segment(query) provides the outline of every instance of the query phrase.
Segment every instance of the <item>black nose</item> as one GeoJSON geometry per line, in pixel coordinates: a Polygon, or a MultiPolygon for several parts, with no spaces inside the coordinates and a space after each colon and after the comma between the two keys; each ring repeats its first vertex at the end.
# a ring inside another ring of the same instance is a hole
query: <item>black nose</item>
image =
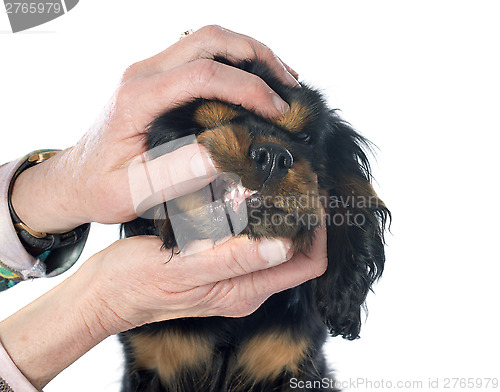
{"type": "Polygon", "coordinates": [[[293,164],[293,158],[290,152],[283,146],[273,143],[265,142],[267,143],[255,143],[250,146],[249,154],[255,163],[257,172],[263,184],[267,182],[275,181],[281,179],[286,175],[293,164]]]}

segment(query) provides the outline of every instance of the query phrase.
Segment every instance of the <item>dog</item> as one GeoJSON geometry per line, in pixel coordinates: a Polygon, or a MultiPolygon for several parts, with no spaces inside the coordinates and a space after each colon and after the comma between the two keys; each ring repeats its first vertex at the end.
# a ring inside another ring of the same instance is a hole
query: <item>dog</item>
{"type": "MultiPolygon", "coordinates": [[[[127,358],[121,392],[179,392],[208,391],[212,392],[337,391],[332,373],[321,350],[329,334],[351,340],[359,338],[361,315],[367,294],[384,269],[384,232],[391,213],[371,186],[372,177],[367,155],[372,145],[339,116],[338,111],[330,109],[321,93],[303,83],[298,87],[285,86],[261,60],[247,60],[234,64],[221,56],[215,60],[259,76],[290,105],[290,109],[278,119],[264,118],[237,105],[215,100],[195,99],[159,116],[148,126],[147,145],[150,149],[172,143],[190,135],[209,151],[217,168],[223,173],[232,173],[210,189],[214,199],[225,199],[233,208],[236,201],[226,196],[237,189],[240,196],[238,203],[247,207],[243,216],[231,215],[231,233],[256,238],[291,237],[295,252],[308,251],[321,220],[322,208],[326,213],[328,268],[322,276],[292,289],[273,295],[254,314],[241,318],[214,317],[177,319],[147,325],[119,334],[127,358]]],[[[227,235],[202,208],[206,201],[203,190],[171,203],[166,215],[154,221],[140,218],[122,225],[123,236],[158,235],[167,249],[182,249],[192,239],[209,239],[216,241],[227,235]],[[175,232],[172,211],[182,218],[175,224],[182,228],[175,232]]],[[[228,218],[227,208],[220,213],[228,218]]]]}

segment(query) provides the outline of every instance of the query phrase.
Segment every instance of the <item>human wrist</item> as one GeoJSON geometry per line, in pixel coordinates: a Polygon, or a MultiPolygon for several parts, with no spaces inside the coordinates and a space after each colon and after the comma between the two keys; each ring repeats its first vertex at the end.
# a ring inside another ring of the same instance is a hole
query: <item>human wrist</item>
{"type": "Polygon", "coordinates": [[[86,285],[86,298],[83,302],[80,310],[82,317],[86,317],[86,324],[89,335],[94,336],[96,340],[102,339],[125,331],[138,326],[127,319],[127,316],[119,304],[127,305],[123,300],[122,293],[119,287],[113,287],[116,280],[110,279],[103,266],[107,249],[106,249],[89,258],[75,274],[86,285]]]}
{"type": "Polygon", "coordinates": [[[98,323],[98,314],[93,311],[91,302],[93,298],[92,290],[88,290],[90,277],[76,273],[59,285],[21,310],[0,323],[0,338],[7,352],[21,372],[36,388],[41,389],[60,372],[97,344],[110,335],[103,330],[95,327],[98,323]]]}
{"type": "Polygon", "coordinates": [[[73,172],[67,160],[68,149],[37,165],[23,170],[14,180],[10,197],[14,211],[24,224],[34,231],[54,234],[66,232],[87,222],[83,209],[79,202],[78,187],[73,177],[73,172]]]}

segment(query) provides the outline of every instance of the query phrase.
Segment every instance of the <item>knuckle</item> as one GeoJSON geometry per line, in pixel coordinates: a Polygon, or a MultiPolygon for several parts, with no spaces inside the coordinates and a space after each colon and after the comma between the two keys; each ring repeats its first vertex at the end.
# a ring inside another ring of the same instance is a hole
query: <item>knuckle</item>
{"type": "Polygon", "coordinates": [[[250,59],[254,59],[266,62],[269,65],[273,66],[273,67],[277,65],[279,61],[277,56],[270,48],[258,41],[252,39],[248,39],[243,42],[244,47],[243,48],[247,58],[250,59]]]}
{"type": "Polygon", "coordinates": [[[214,61],[206,59],[201,59],[199,65],[198,74],[195,76],[195,80],[200,84],[204,86],[208,85],[215,78],[220,67],[219,64],[214,61]]]}
{"type": "Polygon", "coordinates": [[[224,268],[227,268],[233,272],[235,276],[245,275],[248,273],[247,268],[245,268],[243,264],[240,260],[241,259],[241,255],[247,252],[242,252],[240,248],[235,245],[235,244],[230,242],[228,245],[228,250],[224,258],[224,268]]]}
{"type": "Polygon", "coordinates": [[[126,82],[122,84],[121,84],[116,94],[116,101],[117,105],[121,106],[122,105],[126,105],[134,100],[134,97],[136,93],[134,84],[130,82],[126,82]]]}
{"type": "Polygon", "coordinates": [[[256,47],[255,43],[250,39],[244,39],[243,41],[239,42],[239,47],[242,52],[243,58],[247,60],[260,59],[260,57],[258,53],[258,49],[256,47]]]}
{"type": "Polygon", "coordinates": [[[250,315],[255,312],[258,308],[260,304],[261,303],[253,299],[249,300],[241,300],[237,302],[236,302],[230,307],[231,311],[231,315],[237,317],[246,317],[250,315]]]}
{"type": "Polygon", "coordinates": [[[263,44],[257,41],[251,40],[247,43],[248,45],[248,49],[251,54],[252,52],[253,57],[257,59],[257,60],[264,61],[270,63],[277,58],[270,48],[263,44]]]}
{"type": "Polygon", "coordinates": [[[210,25],[207,25],[198,30],[200,34],[204,35],[205,36],[210,36],[219,35],[224,32],[224,30],[221,26],[214,24],[210,25]]]}
{"type": "Polygon", "coordinates": [[[208,59],[198,59],[195,63],[190,72],[189,77],[191,83],[198,85],[205,86],[209,85],[211,81],[215,78],[220,68],[220,64],[208,59]]]}
{"type": "Polygon", "coordinates": [[[244,96],[241,97],[239,104],[240,104],[247,100],[254,104],[266,102],[267,103],[271,97],[272,92],[262,79],[255,75],[249,74],[247,78],[243,89],[241,90],[244,92],[244,96]]]}
{"type": "Polygon", "coordinates": [[[239,310],[239,317],[245,317],[250,315],[256,311],[264,301],[266,299],[261,299],[260,297],[258,298],[253,298],[243,303],[241,308],[239,310]]]}
{"type": "MultiPolygon", "coordinates": [[[[228,39],[229,34],[227,30],[222,27],[218,25],[209,25],[202,28],[195,33],[194,36],[197,42],[200,47],[204,47],[207,51],[209,53],[213,51],[217,48],[225,47],[223,46],[228,39]]],[[[213,55],[218,53],[212,53],[213,55]]]]}
{"type": "Polygon", "coordinates": [[[261,305],[272,293],[263,292],[267,290],[259,289],[259,285],[255,281],[255,275],[251,273],[249,277],[232,284],[231,295],[225,295],[224,300],[224,306],[226,315],[233,317],[245,317],[250,315],[256,311],[261,305]]]}
{"type": "Polygon", "coordinates": [[[269,293],[265,290],[259,289],[259,286],[256,281],[256,274],[252,274],[251,278],[248,282],[248,287],[242,292],[240,304],[245,306],[240,310],[252,313],[273,293],[269,293]]]}
{"type": "Polygon", "coordinates": [[[127,68],[123,73],[122,78],[121,77],[122,82],[125,82],[136,76],[139,67],[137,62],[128,67],[127,68]]]}
{"type": "Polygon", "coordinates": [[[210,308],[213,314],[220,316],[230,316],[236,313],[240,312],[241,304],[239,300],[240,296],[238,286],[232,282],[232,280],[223,281],[217,282],[206,300],[207,307],[210,308]]]}
{"type": "Polygon", "coordinates": [[[277,56],[276,55],[270,48],[265,45],[262,45],[262,55],[264,59],[268,59],[269,60],[278,62],[279,61],[277,56]]]}
{"type": "Polygon", "coordinates": [[[326,272],[328,265],[328,261],[327,257],[324,257],[323,259],[317,260],[312,263],[312,272],[314,276],[314,277],[318,277],[322,275],[326,272]]]}
{"type": "Polygon", "coordinates": [[[258,307],[247,307],[239,309],[238,310],[234,312],[234,316],[237,317],[245,317],[249,316],[253,313],[254,313],[257,308],[258,307]]]}
{"type": "Polygon", "coordinates": [[[155,78],[155,82],[154,87],[151,88],[152,92],[152,96],[154,97],[155,101],[160,100],[165,96],[169,94],[172,90],[173,77],[172,77],[171,73],[167,72],[165,74],[159,75],[155,78]]]}

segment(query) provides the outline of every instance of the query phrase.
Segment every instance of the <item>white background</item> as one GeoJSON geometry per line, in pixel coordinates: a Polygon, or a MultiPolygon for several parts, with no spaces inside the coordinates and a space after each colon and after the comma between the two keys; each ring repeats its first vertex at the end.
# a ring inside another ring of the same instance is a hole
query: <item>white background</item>
{"type": "MultiPolygon", "coordinates": [[[[125,67],[171,46],[184,30],[215,23],[262,40],[299,73],[302,79],[324,89],[331,105],[342,109],[344,117],[380,148],[374,166],[378,192],[393,212],[392,234],[388,236],[386,273],[368,300],[370,314],[362,330],[362,338],[354,342],[332,339],[325,348],[340,380],[347,382],[362,379],[373,383],[371,387],[353,385],[352,391],[383,390],[381,382],[392,383],[393,390],[444,390],[445,377],[500,377],[498,302],[500,219],[498,144],[500,127],[500,78],[498,6],[492,1],[413,1],[318,1],[296,2],[272,1],[153,1],[83,0],[67,15],[23,33],[11,34],[6,15],[0,12],[0,161],[6,162],[37,148],[63,148],[77,142],[109,99],[125,67]],[[422,389],[409,385],[396,389],[397,381],[422,381],[422,389]],[[439,381],[440,389],[427,388],[428,379],[439,381]]],[[[115,339],[108,339],[71,366],[46,387],[46,392],[67,391],[118,391],[121,368],[121,350],[115,339]]],[[[6,317],[68,276],[69,272],[60,278],[23,283],[0,295],[0,319],[6,317]]],[[[94,226],[81,262],[118,238],[117,226],[94,226]]]]}

